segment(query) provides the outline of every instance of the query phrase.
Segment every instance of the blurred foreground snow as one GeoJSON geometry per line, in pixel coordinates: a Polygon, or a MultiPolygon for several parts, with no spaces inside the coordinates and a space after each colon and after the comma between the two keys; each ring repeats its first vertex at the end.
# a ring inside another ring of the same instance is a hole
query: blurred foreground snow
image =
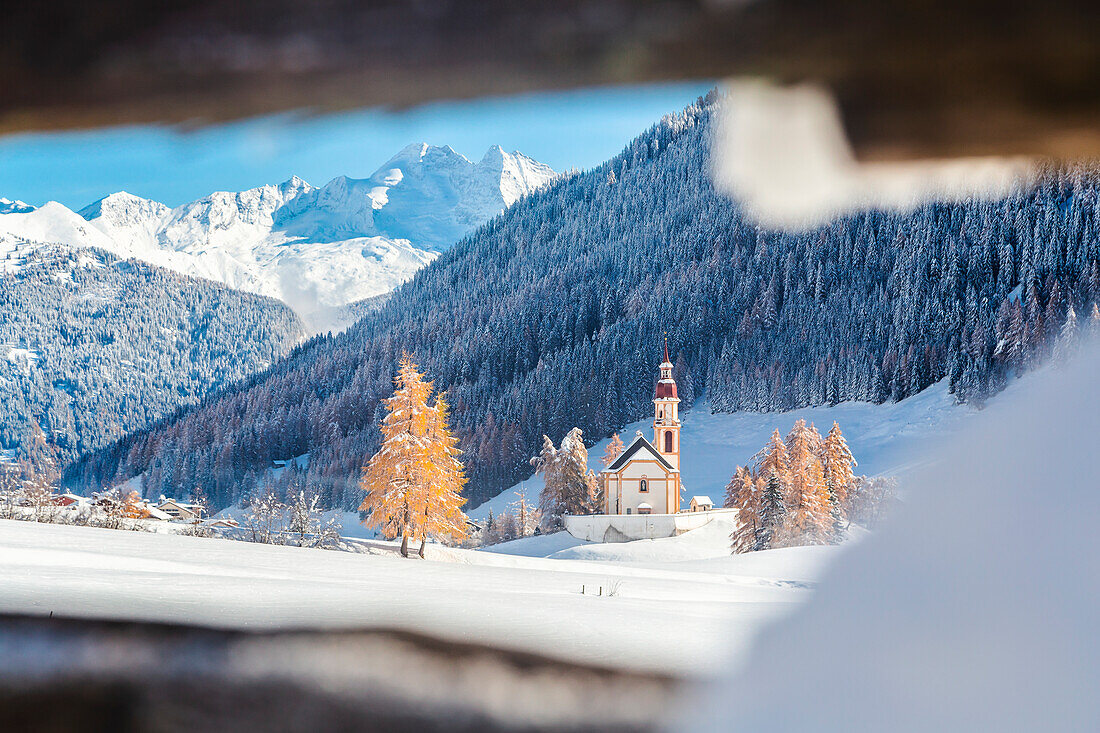
{"type": "Polygon", "coordinates": [[[1100,420],[1099,352],[1093,347],[1067,369],[1048,369],[990,407],[941,450],[945,458],[909,479],[908,505],[886,530],[863,541],[830,569],[810,603],[760,636],[747,666],[711,688],[704,702],[676,727],[715,731],[989,731],[1100,731],[1100,532],[1100,482],[1097,475],[1100,420]]]}

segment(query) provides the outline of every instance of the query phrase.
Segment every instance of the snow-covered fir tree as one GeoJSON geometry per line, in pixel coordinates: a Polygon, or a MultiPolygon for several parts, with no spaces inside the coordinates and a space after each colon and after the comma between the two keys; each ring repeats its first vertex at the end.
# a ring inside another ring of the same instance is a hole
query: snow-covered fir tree
{"type": "Polygon", "coordinates": [[[725,507],[739,509],[738,527],[731,536],[732,548],[735,553],[747,552],[757,549],[758,537],[761,530],[760,514],[761,508],[761,493],[758,479],[749,469],[738,466],[726,488],[725,507]]]}
{"type": "MultiPolygon", "coordinates": [[[[767,477],[759,502],[757,530],[755,536],[754,550],[764,550],[772,548],[776,540],[777,535],[785,524],[787,511],[784,496],[784,488],[778,475],[771,473],[767,477]]],[[[735,546],[734,552],[745,551],[735,546]]]]}
{"type": "Polygon", "coordinates": [[[542,451],[530,461],[537,471],[544,475],[544,486],[540,495],[539,506],[543,532],[561,530],[563,516],[587,514],[593,510],[593,502],[599,499],[593,496],[594,477],[587,467],[587,451],[584,445],[582,430],[573,427],[562,440],[560,447],[555,447],[549,437],[544,436],[542,451]]]}
{"type": "Polygon", "coordinates": [[[1068,308],[1067,314],[1056,341],[1054,349],[1054,358],[1057,363],[1064,363],[1075,354],[1080,336],[1075,311],[1071,303],[1068,308]]]}

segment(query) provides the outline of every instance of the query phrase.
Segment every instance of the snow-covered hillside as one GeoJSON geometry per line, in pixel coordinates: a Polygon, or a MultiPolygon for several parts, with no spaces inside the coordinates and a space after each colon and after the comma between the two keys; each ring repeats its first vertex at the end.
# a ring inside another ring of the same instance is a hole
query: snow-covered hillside
{"type": "Polygon", "coordinates": [[[0,244],[0,449],[26,448],[35,420],[51,437],[61,459],[67,461],[142,427],[274,363],[304,338],[302,323],[285,304],[265,297],[230,289],[217,283],[191,278],[138,262],[122,260],[100,249],[51,246],[6,250],[0,244]]]}
{"type": "MultiPolygon", "coordinates": [[[[928,459],[927,447],[956,431],[977,412],[972,407],[957,404],[944,382],[900,402],[879,405],[862,402],[848,402],[833,406],[812,407],[781,413],[742,412],[730,414],[711,414],[706,402],[697,403],[690,411],[684,413],[681,446],[682,500],[685,504],[694,494],[709,495],[719,506],[724,496],[724,489],[737,465],[747,465],[777,427],[784,436],[798,418],[814,423],[824,434],[835,420],[839,422],[858,462],[857,474],[903,476],[928,459]]],[[[536,503],[543,484],[541,476],[535,475],[467,513],[473,518],[482,519],[491,511],[496,515],[507,510],[523,491],[530,503],[536,503]]],[[[652,419],[647,419],[627,426],[619,434],[628,445],[638,430],[652,440],[652,419]]],[[[601,459],[609,441],[605,439],[589,449],[589,468],[598,472],[602,467],[601,459]]]]}
{"type": "Polygon", "coordinates": [[[427,561],[397,557],[395,544],[375,543],[360,554],[189,537],[0,520],[0,611],[107,618],[130,618],[254,628],[346,627],[376,626],[412,629],[455,639],[485,642],[590,663],[625,666],[693,676],[717,671],[731,648],[744,652],[761,626],[804,602],[823,567],[844,549],[833,547],[793,548],[729,557],[725,532],[669,539],[663,556],[674,561],[684,556],[712,558],[671,562],[650,554],[647,561],[552,559],[429,546],[427,561]],[[639,634],[639,629],[666,629],[669,633],[639,634]]]}
{"type": "Polygon", "coordinates": [[[387,292],[406,280],[448,246],[525,195],[549,182],[555,175],[551,169],[518,153],[509,154],[494,145],[477,164],[448,148],[418,143],[405,148],[366,179],[337,178],[317,188],[296,177],[278,185],[267,185],[241,192],[218,192],[175,208],[123,192],[112,194],[76,213],[54,201],[36,209],[16,201],[0,200],[0,261],[7,270],[16,267],[27,251],[46,243],[94,247],[285,301],[317,329],[331,327],[342,306],[387,292]]]}

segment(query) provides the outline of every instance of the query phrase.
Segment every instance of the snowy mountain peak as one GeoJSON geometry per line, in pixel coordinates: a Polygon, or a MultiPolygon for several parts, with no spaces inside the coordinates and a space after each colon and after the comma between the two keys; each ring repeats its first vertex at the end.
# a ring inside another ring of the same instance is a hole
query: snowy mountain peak
{"type": "MultiPolygon", "coordinates": [[[[295,175],[278,185],[265,185],[238,192],[220,191],[175,208],[125,192],[111,194],[75,213],[54,201],[37,210],[19,202],[0,201],[0,222],[0,242],[25,248],[28,242],[60,243],[76,247],[92,246],[182,272],[222,282],[234,288],[276,297],[294,307],[304,318],[392,290],[445,249],[525,195],[549,182],[556,174],[549,168],[518,153],[510,154],[493,145],[476,165],[451,147],[418,142],[406,146],[365,180],[339,176],[317,188],[295,175]]],[[[318,328],[328,325],[312,320],[318,328]]]]}
{"type": "Polygon", "coordinates": [[[375,213],[374,223],[378,231],[392,237],[408,239],[435,250],[443,250],[526,194],[548,184],[556,175],[552,169],[519,154],[508,154],[498,145],[492,146],[476,164],[450,147],[415,143],[404,148],[367,179],[375,213]]]}
{"type": "Polygon", "coordinates": [[[416,160],[422,159],[430,146],[425,142],[415,142],[407,145],[398,152],[387,164],[399,159],[416,160]]]}
{"type": "Polygon", "coordinates": [[[0,214],[27,213],[34,211],[36,207],[19,200],[13,200],[0,197],[0,214]]]}
{"type": "Polygon", "coordinates": [[[480,162],[482,166],[491,167],[494,172],[499,170],[501,193],[507,207],[523,196],[542,187],[556,175],[552,169],[516,151],[509,154],[498,146],[492,146],[480,162]]]}
{"type": "Polygon", "coordinates": [[[170,211],[169,207],[158,202],[133,195],[124,191],[120,191],[109,195],[91,204],[78,212],[80,216],[89,221],[101,218],[116,227],[139,227],[146,230],[154,229],[170,211]]]}

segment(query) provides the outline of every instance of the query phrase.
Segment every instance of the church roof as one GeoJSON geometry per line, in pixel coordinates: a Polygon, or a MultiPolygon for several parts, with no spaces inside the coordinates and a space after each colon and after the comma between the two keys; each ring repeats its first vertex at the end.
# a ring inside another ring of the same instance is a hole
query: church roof
{"type": "Polygon", "coordinates": [[[639,431],[634,440],[615,461],[602,471],[611,473],[616,472],[640,450],[646,450],[655,457],[662,466],[671,471],[677,471],[639,431]]]}

